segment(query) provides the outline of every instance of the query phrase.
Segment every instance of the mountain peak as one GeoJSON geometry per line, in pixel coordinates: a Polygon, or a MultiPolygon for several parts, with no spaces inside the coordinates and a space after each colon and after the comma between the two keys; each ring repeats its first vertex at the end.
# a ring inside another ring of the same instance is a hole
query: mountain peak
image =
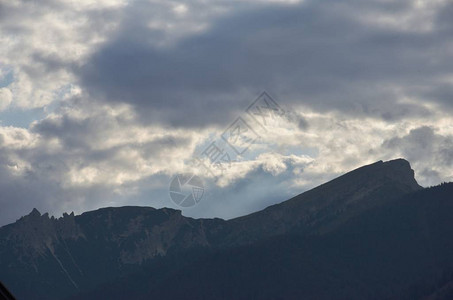
{"type": "Polygon", "coordinates": [[[33,217],[41,217],[41,213],[35,208],[33,208],[33,209],[28,216],[33,217]]]}
{"type": "Polygon", "coordinates": [[[332,183],[339,182],[351,184],[361,182],[368,182],[373,181],[377,183],[384,183],[389,180],[395,183],[404,185],[410,190],[416,190],[422,188],[417,182],[415,178],[415,173],[410,164],[407,160],[400,158],[389,161],[383,161],[381,160],[371,164],[360,167],[334,179],[333,180],[322,185],[320,187],[333,184],[332,183]]]}
{"type": "Polygon", "coordinates": [[[378,163],[384,164],[385,165],[389,167],[405,169],[411,169],[411,165],[410,165],[409,161],[406,160],[402,158],[399,158],[391,160],[387,161],[382,161],[381,159],[378,163]]]}
{"type": "Polygon", "coordinates": [[[386,162],[380,161],[356,169],[282,203],[270,206],[262,211],[231,220],[239,225],[244,234],[232,238],[232,240],[243,242],[260,238],[268,234],[268,220],[272,220],[273,231],[282,234],[297,227],[302,231],[320,234],[331,231],[358,214],[397,199],[404,195],[421,189],[414,177],[414,173],[408,161],[400,158],[386,162]]]}
{"type": "Polygon", "coordinates": [[[384,162],[383,161],[379,161],[373,164],[366,166],[360,168],[345,175],[347,175],[359,170],[360,173],[368,173],[373,176],[377,178],[382,179],[386,178],[391,180],[396,183],[402,184],[411,190],[416,190],[422,188],[417,182],[415,178],[415,173],[410,164],[407,160],[400,158],[384,162]]]}

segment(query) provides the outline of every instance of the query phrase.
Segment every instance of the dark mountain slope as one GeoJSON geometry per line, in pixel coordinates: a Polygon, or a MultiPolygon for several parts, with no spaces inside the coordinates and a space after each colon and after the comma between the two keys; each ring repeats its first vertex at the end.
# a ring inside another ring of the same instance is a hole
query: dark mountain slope
{"type": "Polygon", "coordinates": [[[36,210],[12,224],[0,228],[0,278],[20,299],[57,299],[95,286],[139,269],[142,263],[157,257],[166,255],[168,251],[183,251],[192,247],[205,247],[209,245],[204,227],[213,227],[223,220],[196,220],[182,216],[180,211],[165,208],[159,210],[147,207],[123,207],[121,208],[106,208],[76,216],[66,214],[60,219],[51,218],[46,214],[42,215],[36,210]]]}
{"type": "Polygon", "coordinates": [[[352,217],[365,211],[384,204],[398,198],[407,193],[421,189],[414,177],[414,172],[407,161],[399,159],[387,162],[379,162],[357,169],[331,181],[282,203],[268,207],[262,211],[229,221],[233,233],[223,240],[228,243],[234,242],[245,243],[274,235],[297,231],[298,233],[313,234],[328,232],[352,217]]]}
{"type": "Polygon", "coordinates": [[[129,288],[135,299],[426,299],[450,299],[453,274],[453,184],[446,184],[441,186],[413,193],[355,217],[344,223],[333,232],[316,236],[307,236],[288,234],[270,238],[247,246],[213,250],[201,250],[178,261],[170,257],[163,258],[160,267],[150,265],[145,271],[72,299],[98,299],[103,296],[112,299],[120,299],[116,295],[129,288]]]}

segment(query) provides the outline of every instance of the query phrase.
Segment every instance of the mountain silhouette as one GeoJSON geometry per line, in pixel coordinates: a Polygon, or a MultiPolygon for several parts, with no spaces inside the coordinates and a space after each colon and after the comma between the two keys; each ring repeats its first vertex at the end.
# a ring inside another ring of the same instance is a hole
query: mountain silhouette
{"type": "Polygon", "coordinates": [[[180,211],[167,208],[133,207],[103,208],[76,216],[72,213],[57,219],[34,210],[14,223],[0,228],[0,280],[20,299],[297,299],[452,299],[453,293],[453,183],[425,189],[418,185],[409,163],[402,159],[385,162],[378,162],[355,170],[293,198],[255,213],[227,221],[220,219],[195,219],[182,216],[180,211]]]}

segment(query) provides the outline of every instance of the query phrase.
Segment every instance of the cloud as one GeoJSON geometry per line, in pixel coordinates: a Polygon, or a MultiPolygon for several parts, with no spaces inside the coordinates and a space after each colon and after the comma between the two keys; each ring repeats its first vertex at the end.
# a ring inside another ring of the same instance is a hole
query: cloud
{"type": "Polygon", "coordinates": [[[245,99],[250,99],[260,90],[267,89],[280,96],[287,105],[304,105],[321,112],[338,111],[349,115],[371,117],[395,122],[407,118],[415,118],[433,113],[428,103],[441,104],[451,109],[451,102],[445,101],[451,94],[450,88],[443,87],[443,78],[451,75],[453,52],[440,50],[449,48],[447,36],[438,20],[446,4],[438,1],[431,4],[424,2],[421,8],[413,1],[392,2],[370,1],[365,4],[356,1],[330,2],[308,1],[298,6],[262,6],[257,9],[244,9],[213,21],[206,30],[188,35],[167,46],[156,45],[158,31],[149,28],[144,18],[135,18],[123,23],[118,34],[94,53],[78,73],[80,84],[92,94],[109,102],[123,102],[131,104],[147,122],[166,122],[176,126],[200,126],[213,123],[222,124],[245,105],[245,99]],[[414,27],[418,22],[427,23],[421,28],[414,27]],[[405,14],[405,19],[401,20],[399,14],[405,14]]]}
{"type": "MultiPolygon", "coordinates": [[[[0,201],[3,208],[0,218],[5,223],[13,220],[34,207],[58,215],[65,211],[81,212],[103,206],[134,205],[168,206],[177,208],[168,198],[168,184],[174,174],[197,171],[189,164],[191,157],[200,153],[213,137],[219,137],[224,130],[214,127],[195,130],[144,124],[137,119],[134,111],[129,105],[119,104],[113,106],[101,105],[81,99],[74,99],[44,119],[33,123],[29,129],[2,126],[0,133],[0,175],[2,179],[2,194],[0,201]]],[[[333,178],[356,167],[382,159],[386,160],[402,156],[410,159],[422,184],[437,183],[449,178],[452,159],[452,137],[448,118],[439,116],[437,123],[417,120],[390,125],[384,119],[378,122],[372,118],[347,118],[339,113],[324,114],[306,110],[302,111],[292,111],[290,117],[275,120],[265,131],[255,127],[261,136],[260,141],[250,147],[241,157],[216,178],[206,174],[200,174],[205,181],[206,194],[199,206],[185,210],[184,214],[195,217],[218,217],[229,218],[257,210],[273,203],[279,202],[333,178]],[[302,118],[309,126],[298,126],[302,118]],[[443,129],[436,128],[434,124],[446,124],[443,129]]]]}
{"type": "Polygon", "coordinates": [[[424,126],[410,130],[409,134],[399,137],[394,137],[384,141],[383,148],[388,151],[391,151],[393,155],[399,155],[413,162],[413,167],[419,170],[418,175],[422,184],[429,185],[433,185],[438,184],[441,180],[448,181],[453,180],[452,172],[453,164],[453,134],[444,135],[437,133],[437,128],[428,126],[424,126]]]}
{"type": "Polygon", "coordinates": [[[453,147],[452,103],[453,65],[451,41],[453,5],[448,1],[363,1],[357,0],[329,1],[202,1],[59,1],[45,0],[38,5],[29,1],[0,2],[0,117],[7,116],[0,124],[0,224],[11,222],[34,207],[55,214],[73,210],[79,213],[96,207],[132,204],[160,207],[173,205],[168,196],[168,184],[174,174],[194,171],[188,161],[225,130],[263,90],[268,91],[286,112],[283,118],[273,119],[265,130],[250,121],[261,138],[219,177],[204,175],[206,196],[199,206],[185,210],[186,215],[202,217],[235,217],[283,200],[363,164],[400,157],[410,159],[420,184],[429,185],[452,179],[453,147]],[[28,116],[21,122],[11,122],[21,113],[28,116]],[[23,129],[8,125],[22,123],[23,129]]]}
{"type": "Polygon", "coordinates": [[[118,21],[120,7],[125,5],[118,1],[99,1],[95,3],[91,1],[41,1],[38,6],[35,2],[17,0],[0,3],[1,16],[0,21],[0,54],[2,58],[0,69],[7,69],[11,68],[14,79],[8,86],[12,93],[12,106],[22,109],[42,108],[49,105],[55,101],[62,101],[68,92],[68,88],[75,83],[73,68],[83,60],[97,45],[106,39],[107,35],[115,26],[118,21]]]}
{"type": "Polygon", "coordinates": [[[12,100],[12,95],[11,91],[7,88],[0,88],[0,111],[1,111],[7,108],[10,104],[12,100]]]}

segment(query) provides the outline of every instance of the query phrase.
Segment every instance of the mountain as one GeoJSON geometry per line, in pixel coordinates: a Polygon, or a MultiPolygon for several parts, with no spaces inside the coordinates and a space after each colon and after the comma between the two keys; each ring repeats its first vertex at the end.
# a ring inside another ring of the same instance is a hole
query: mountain
{"type": "Polygon", "coordinates": [[[171,249],[182,250],[197,246],[203,247],[209,245],[204,228],[205,223],[216,224],[218,220],[194,220],[182,216],[180,211],[166,208],[158,210],[150,207],[123,207],[121,208],[104,208],[77,216],[65,214],[61,219],[49,218],[48,214],[41,214],[35,209],[28,215],[20,219],[15,223],[0,228],[0,257],[1,279],[20,299],[55,299],[94,287],[98,284],[108,281],[138,269],[147,260],[164,255],[171,249]]]}
{"type": "Polygon", "coordinates": [[[421,189],[414,177],[414,172],[408,162],[402,159],[385,162],[380,161],[371,165],[365,166],[348,173],[340,177],[282,203],[271,206],[259,212],[230,221],[235,237],[238,230],[242,233],[240,238],[244,241],[253,241],[270,235],[281,234],[296,231],[308,234],[328,232],[353,216],[398,198],[407,193],[416,191],[421,189]]]}
{"type": "Polygon", "coordinates": [[[453,183],[423,190],[417,183],[408,161],[400,159],[387,162],[380,162],[360,168],[289,200],[250,215],[226,221],[219,219],[194,219],[182,216],[180,211],[166,208],[134,207],[104,208],[77,216],[65,214],[58,219],[41,214],[36,210],[12,224],[0,228],[0,278],[19,299],[151,299],[441,299],[450,299],[453,289],[453,198],[453,183]]]}

